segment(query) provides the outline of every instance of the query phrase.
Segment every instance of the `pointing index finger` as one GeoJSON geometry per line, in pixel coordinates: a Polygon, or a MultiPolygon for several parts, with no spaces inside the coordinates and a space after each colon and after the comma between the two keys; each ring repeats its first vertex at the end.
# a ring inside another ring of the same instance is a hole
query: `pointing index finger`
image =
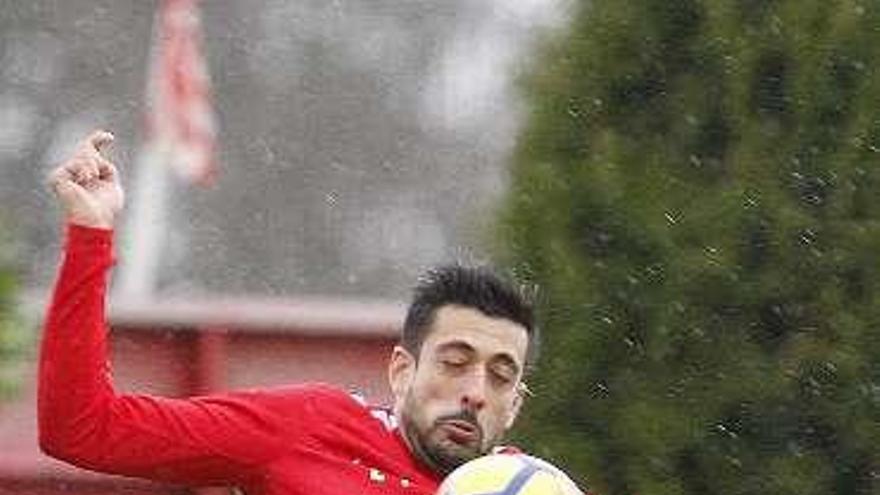
{"type": "Polygon", "coordinates": [[[92,153],[96,152],[100,153],[104,147],[112,143],[114,139],[113,134],[107,131],[101,130],[97,130],[92,133],[84,142],[81,149],[91,154],[92,153]]]}

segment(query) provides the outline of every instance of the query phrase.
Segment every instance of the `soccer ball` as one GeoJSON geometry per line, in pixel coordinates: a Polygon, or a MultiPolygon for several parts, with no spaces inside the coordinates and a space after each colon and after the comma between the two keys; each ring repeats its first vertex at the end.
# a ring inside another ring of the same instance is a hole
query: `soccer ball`
{"type": "Polygon", "coordinates": [[[446,477],[437,491],[437,495],[584,495],[565,473],[548,462],[525,454],[494,454],[481,457],[468,462],[459,467],[446,477]]]}

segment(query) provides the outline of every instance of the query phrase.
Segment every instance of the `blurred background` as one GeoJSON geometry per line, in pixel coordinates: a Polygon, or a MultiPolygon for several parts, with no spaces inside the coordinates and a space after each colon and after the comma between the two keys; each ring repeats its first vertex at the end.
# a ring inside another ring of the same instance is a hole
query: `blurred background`
{"type": "MultiPolygon", "coordinates": [[[[331,368],[337,382],[363,387],[376,399],[386,394],[375,373],[399,323],[401,301],[420,270],[441,260],[491,260],[540,287],[540,318],[546,338],[538,371],[529,379],[535,392],[513,440],[557,463],[599,494],[880,494],[880,208],[880,66],[880,3],[862,0],[457,1],[443,2],[205,2],[199,5],[216,132],[216,177],[208,187],[168,178],[160,261],[147,290],[114,313],[118,377],[124,386],[182,394],[235,386],[312,378],[340,355],[354,366],[331,368]],[[144,357],[147,349],[171,365],[161,369],[144,357]],[[219,297],[234,297],[235,305],[218,305],[219,297]]],[[[34,336],[27,312],[15,311],[22,294],[39,301],[50,283],[59,248],[58,212],[40,182],[43,175],[93,126],[109,127],[118,137],[110,153],[123,167],[127,187],[137,187],[136,166],[150,137],[147,98],[156,2],[3,2],[0,128],[2,231],[3,363],[27,363],[34,336]]],[[[36,477],[69,483],[79,475],[43,460],[26,462],[0,456],[0,470],[17,462],[36,477]]],[[[27,410],[0,403],[0,440],[26,418],[27,410]]],[[[28,372],[9,373],[10,404],[26,403],[28,372]]],[[[19,476],[14,491],[49,488],[19,476]]],[[[158,487],[116,484],[134,492],[158,487]]]]}
{"type": "MultiPolygon", "coordinates": [[[[202,57],[210,78],[210,106],[215,120],[216,180],[208,187],[185,187],[183,180],[170,184],[167,230],[155,290],[160,293],[349,294],[396,298],[405,296],[416,274],[434,262],[469,253],[485,255],[486,229],[508,177],[503,162],[510,153],[521,105],[512,92],[512,79],[530,43],[541,30],[562,20],[557,0],[455,2],[235,2],[213,1],[200,4],[202,57]]],[[[69,153],[77,141],[98,126],[113,131],[118,138],[109,153],[121,167],[131,210],[138,162],[146,137],[151,61],[163,47],[153,27],[159,2],[2,2],[3,45],[0,150],[4,173],[0,194],[5,230],[12,230],[25,257],[22,268],[26,287],[45,287],[51,279],[58,253],[58,212],[42,183],[45,173],[69,153]]]]}

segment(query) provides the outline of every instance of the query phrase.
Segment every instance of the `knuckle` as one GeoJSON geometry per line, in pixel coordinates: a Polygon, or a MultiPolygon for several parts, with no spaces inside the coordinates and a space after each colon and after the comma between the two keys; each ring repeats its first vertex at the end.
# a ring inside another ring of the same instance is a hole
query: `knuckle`
{"type": "Polygon", "coordinates": [[[46,179],[52,182],[56,182],[64,178],[68,174],[68,170],[65,166],[61,166],[56,168],[50,172],[46,175],[46,179]]]}

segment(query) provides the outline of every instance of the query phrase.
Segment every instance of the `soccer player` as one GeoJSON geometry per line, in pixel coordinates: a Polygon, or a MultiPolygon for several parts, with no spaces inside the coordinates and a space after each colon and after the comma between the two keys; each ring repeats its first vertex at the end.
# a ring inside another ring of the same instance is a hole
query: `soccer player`
{"type": "Polygon", "coordinates": [[[101,152],[113,139],[111,134],[99,130],[80,143],[73,155],[52,172],[49,182],[64,211],[66,230],[62,263],[46,319],[40,357],[38,413],[41,448],[50,455],[88,469],[197,486],[220,485],[238,486],[248,494],[331,495],[374,494],[432,494],[444,476],[467,460],[498,449],[503,434],[512,426],[523,401],[523,374],[534,353],[537,335],[531,306],[516,289],[485,269],[450,266],[431,270],[417,287],[405,320],[401,341],[390,354],[387,371],[394,402],[390,411],[370,406],[338,388],[322,384],[303,384],[182,399],[116,394],[107,372],[105,302],[108,272],[113,262],[113,227],[124,202],[116,167],[101,152]]]}

